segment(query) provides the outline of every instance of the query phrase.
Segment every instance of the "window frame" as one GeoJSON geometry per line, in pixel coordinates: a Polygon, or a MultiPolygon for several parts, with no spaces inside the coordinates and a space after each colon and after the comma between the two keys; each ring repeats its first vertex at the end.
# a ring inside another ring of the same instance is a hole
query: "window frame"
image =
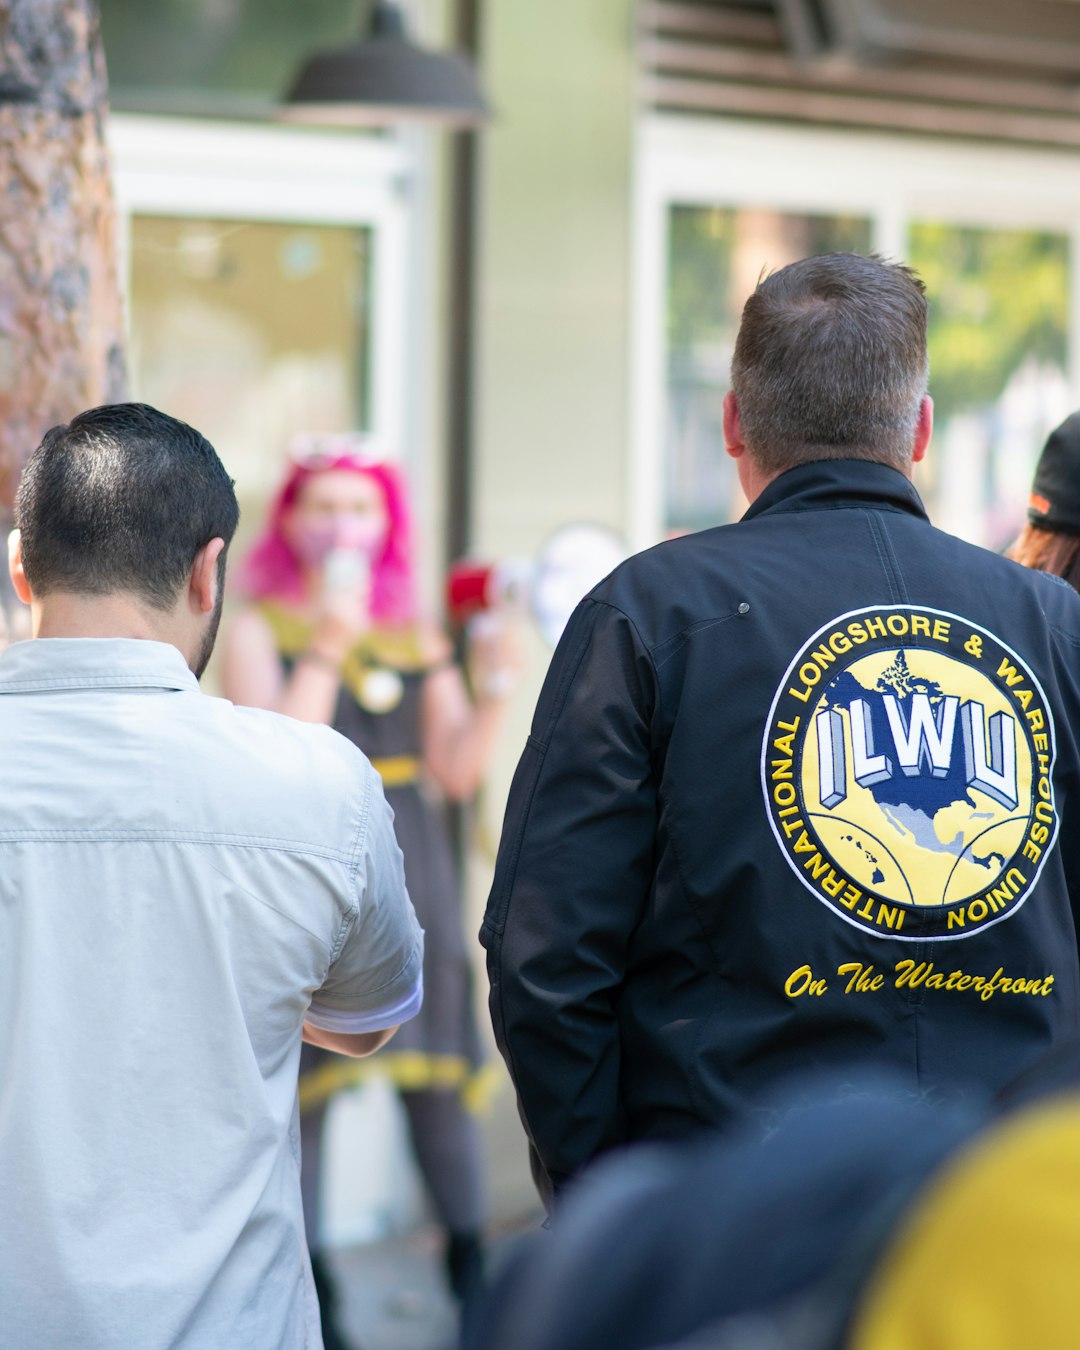
{"type": "Polygon", "coordinates": [[[874,250],[893,259],[905,257],[909,222],[930,221],[980,228],[1038,229],[1067,235],[1070,252],[1069,338],[1066,376],[1080,404],[1080,152],[1001,144],[717,117],[700,118],[658,113],[639,119],[635,152],[630,439],[628,462],[627,532],[633,548],[645,548],[664,536],[666,503],[664,473],[667,357],[666,330],[670,210],[675,206],[771,209],[787,213],[860,215],[869,218],[874,250]]]}
{"type": "Polygon", "coordinates": [[[406,360],[411,347],[415,298],[409,278],[417,276],[418,222],[410,205],[418,167],[415,143],[404,137],[355,135],[290,126],[115,113],[109,119],[108,140],[117,213],[121,279],[125,296],[130,290],[131,223],[134,215],[367,228],[371,237],[370,425],[371,434],[391,453],[408,461],[415,457],[417,430],[407,399],[406,360]]]}

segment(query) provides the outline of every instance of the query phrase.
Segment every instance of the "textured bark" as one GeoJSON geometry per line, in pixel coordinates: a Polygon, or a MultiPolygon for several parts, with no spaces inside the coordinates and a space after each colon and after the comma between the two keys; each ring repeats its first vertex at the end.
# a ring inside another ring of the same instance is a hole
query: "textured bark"
{"type": "Polygon", "coordinates": [[[7,516],[21,465],[47,429],[88,407],[124,398],[126,380],[114,210],[104,132],[107,104],[107,85],[96,3],[91,0],[0,0],[0,521],[7,516]]]}

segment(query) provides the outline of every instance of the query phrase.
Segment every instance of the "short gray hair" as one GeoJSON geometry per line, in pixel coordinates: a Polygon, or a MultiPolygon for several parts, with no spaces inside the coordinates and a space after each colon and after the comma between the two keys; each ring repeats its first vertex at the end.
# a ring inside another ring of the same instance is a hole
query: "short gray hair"
{"type": "Polygon", "coordinates": [[[756,467],[771,474],[814,460],[859,458],[905,469],[911,462],[914,433],[928,380],[927,307],[923,282],[910,268],[880,258],[847,253],[823,255],[796,262],[762,279],[744,306],[731,372],[744,443],[756,467]]]}

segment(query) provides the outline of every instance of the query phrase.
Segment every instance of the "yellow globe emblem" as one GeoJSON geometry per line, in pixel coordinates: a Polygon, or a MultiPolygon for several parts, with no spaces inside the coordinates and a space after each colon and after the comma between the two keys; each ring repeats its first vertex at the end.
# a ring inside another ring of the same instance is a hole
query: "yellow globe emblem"
{"type": "Polygon", "coordinates": [[[777,691],[763,745],[762,781],[774,833],[800,881],[850,923],[907,940],[961,937],[1007,915],[1025,899],[1057,832],[1052,786],[1053,728],[1043,692],[1025,664],[993,634],[956,616],[911,607],[889,607],[844,614],[818,632],[794,659],[777,691]]]}

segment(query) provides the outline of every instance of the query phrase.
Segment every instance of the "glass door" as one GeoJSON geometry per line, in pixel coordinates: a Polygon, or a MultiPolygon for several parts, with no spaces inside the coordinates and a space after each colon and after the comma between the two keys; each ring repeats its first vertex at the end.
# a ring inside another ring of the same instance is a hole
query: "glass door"
{"type": "Polygon", "coordinates": [[[732,208],[673,205],[670,211],[667,302],[666,424],[664,446],[665,482],[665,534],[682,533],[737,519],[745,508],[733,461],[723,451],[722,408],[742,306],[761,275],[805,256],[840,251],[866,252],[871,246],[872,224],[868,217],[798,214],[750,207],[732,208]]]}
{"type": "Polygon", "coordinates": [[[1062,232],[988,228],[922,220],[909,224],[907,258],[926,283],[931,302],[928,338],[935,421],[933,449],[920,472],[920,489],[937,525],[995,550],[1007,546],[1022,525],[1035,462],[1049,430],[1075,408],[1067,374],[1071,264],[1069,236],[1062,232]]]}
{"type": "Polygon", "coordinates": [[[940,139],[657,116],[644,123],[639,150],[635,292],[635,381],[629,512],[638,548],[669,535],[737,519],[745,507],[722,437],[722,406],[741,309],[761,274],[801,257],[833,251],[875,252],[911,263],[927,284],[929,303],[930,393],[935,397],[935,431],[929,455],[916,471],[916,483],[936,524],[991,549],[1004,547],[1022,526],[1033,466],[1048,432],[1080,403],[1080,282],[1076,262],[1080,241],[1080,156],[1070,152],[965,144],[940,139]]]}
{"type": "Polygon", "coordinates": [[[212,441],[236,480],[245,524],[260,511],[274,485],[292,438],[303,432],[370,430],[371,228],[135,215],[130,225],[130,381],[135,396],[192,423],[212,441]]]}
{"type": "Polygon", "coordinates": [[[212,441],[236,483],[242,517],[232,556],[239,557],[264,520],[268,501],[282,476],[291,440],[301,432],[360,430],[371,434],[383,453],[412,466],[419,439],[413,400],[406,398],[406,357],[415,384],[428,368],[422,340],[415,334],[412,254],[420,249],[414,194],[406,190],[416,176],[415,148],[392,137],[343,136],[301,128],[125,115],[110,119],[110,136],[127,285],[131,395],[193,424],[212,441]]]}

